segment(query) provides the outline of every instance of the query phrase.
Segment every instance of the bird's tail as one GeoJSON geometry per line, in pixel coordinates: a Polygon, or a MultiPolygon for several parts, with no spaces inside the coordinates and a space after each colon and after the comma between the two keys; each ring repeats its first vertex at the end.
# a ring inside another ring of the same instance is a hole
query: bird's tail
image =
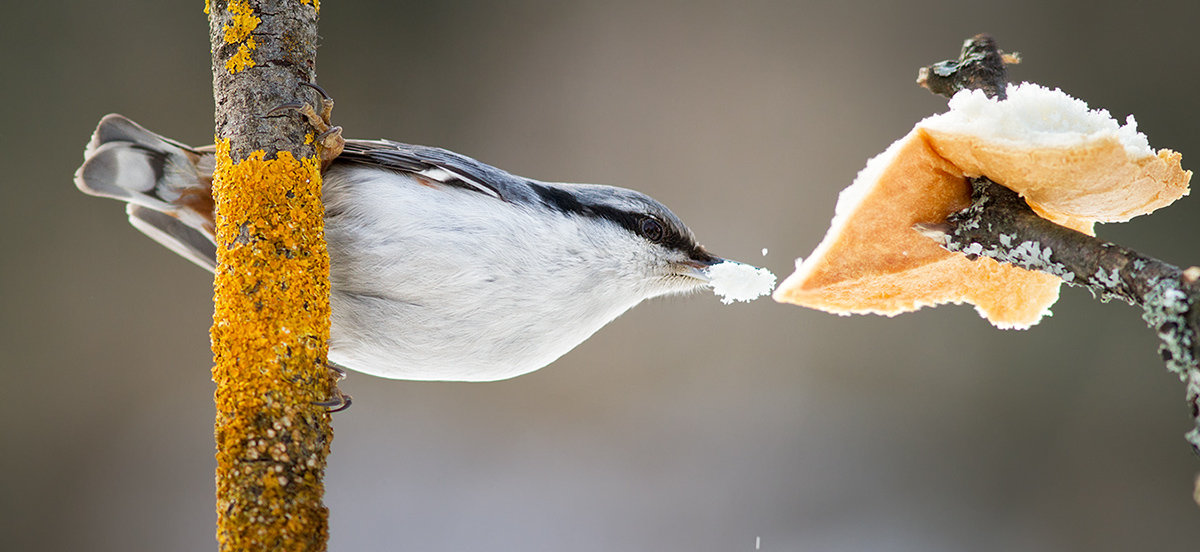
{"type": "Polygon", "coordinates": [[[75,184],[83,193],[117,199],[128,203],[126,209],[131,225],[161,244],[210,271],[215,270],[216,256],[214,233],[214,205],[211,192],[214,157],[212,148],[192,148],[153,133],[121,115],[111,114],[101,119],[84,153],[85,161],[75,174],[75,184]]]}

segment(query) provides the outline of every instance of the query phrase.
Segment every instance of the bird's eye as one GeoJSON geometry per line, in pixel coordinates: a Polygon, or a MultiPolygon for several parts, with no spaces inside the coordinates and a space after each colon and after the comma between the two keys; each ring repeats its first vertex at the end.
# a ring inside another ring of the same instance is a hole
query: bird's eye
{"type": "Polygon", "coordinates": [[[641,219],[639,228],[642,235],[649,240],[655,242],[660,242],[665,236],[666,231],[663,223],[656,219],[651,217],[646,217],[641,219]]]}

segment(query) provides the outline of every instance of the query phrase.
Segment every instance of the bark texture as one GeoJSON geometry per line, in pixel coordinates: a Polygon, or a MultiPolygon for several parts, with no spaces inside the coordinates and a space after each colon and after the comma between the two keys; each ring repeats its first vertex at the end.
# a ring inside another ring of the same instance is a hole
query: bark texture
{"type": "Polygon", "coordinates": [[[260,150],[270,159],[279,151],[291,151],[296,158],[309,158],[315,155],[308,124],[293,111],[266,118],[268,112],[285,103],[317,100],[316,91],[300,86],[299,82],[315,82],[315,68],[318,12],[313,3],[296,0],[213,0],[209,6],[209,16],[215,108],[215,133],[218,139],[227,138],[231,141],[230,154],[237,162],[260,150]]]}
{"type": "Polygon", "coordinates": [[[217,161],[214,182],[218,260],[215,281],[213,341],[216,414],[218,542],[221,550],[326,550],[329,514],[322,502],[324,469],[332,437],[329,413],[316,403],[329,398],[334,382],[325,362],[329,331],[329,265],[324,242],[319,160],[309,124],[292,109],[265,117],[276,106],[299,101],[313,102],[315,92],[298,84],[314,80],[317,21],[316,4],[297,0],[233,0],[208,3],[215,106],[217,161]]]}

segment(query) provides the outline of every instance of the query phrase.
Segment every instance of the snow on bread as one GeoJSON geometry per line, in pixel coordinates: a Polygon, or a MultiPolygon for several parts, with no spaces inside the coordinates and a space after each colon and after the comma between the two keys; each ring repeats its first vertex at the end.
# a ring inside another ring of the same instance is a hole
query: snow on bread
{"type": "Polygon", "coordinates": [[[924,119],[916,126],[926,131],[934,150],[970,177],[985,175],[1022,195],[1036,211],[1051,218],[1086,219],[1098,222],[1122,222],[1165,206],[1187,194],[1190,173],[1180,168],[1181,155],[1170,150],[1154,151],[1131,114],[1122,126],[1105,110],[1091,110],[1086,103],[1057,89],[1051,90],[1035,84],[1009,85],[1007,100],[988,99],[981,91],[962,90],[949,101],[950,111],[924,119]]]}

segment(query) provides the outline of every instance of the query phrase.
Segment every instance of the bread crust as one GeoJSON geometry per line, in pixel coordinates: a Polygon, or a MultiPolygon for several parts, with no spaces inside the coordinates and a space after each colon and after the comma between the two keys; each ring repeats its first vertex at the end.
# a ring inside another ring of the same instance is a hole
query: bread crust
{"type": "Polygon", "coordinates": [[[1052,220],[1089,219],[1098,222],[1123,222],[1166,206],[1187,194],[1191,173],[1181,168],[1181,154],[1170,150],[1159,150],[1156,156],[1132,158],[1115,135],[1105,135],[1083,140],[1070,146],[1034,148],[988,140],[982,137],[925,129],[934,150],[970,177],[986,176],[1023,196],[1035,210],[1052,220]]]}
{"type": "MultiPolygon", "coordinates": [[[[880,314],[890,316],[944,303],[972,303],[991,323],[1004,328],[1026,328],[1038,322],[1058,298],[1061,280],[1053,276],[1002,264],[986,257],[971,261],[961,254],[949,252],[913,229],[916,223],[937,223],[970,204],[970,186],[964,171],[937,152],[927,131],[918,127],[870,162],[839,203],[838,214],[821,244],[772,295],[777,300],[839,314],[880,314]]],[[[1078,230],[1092,232],[1092,221],[1061,216],[1059,221],[1078,230]]]]}

